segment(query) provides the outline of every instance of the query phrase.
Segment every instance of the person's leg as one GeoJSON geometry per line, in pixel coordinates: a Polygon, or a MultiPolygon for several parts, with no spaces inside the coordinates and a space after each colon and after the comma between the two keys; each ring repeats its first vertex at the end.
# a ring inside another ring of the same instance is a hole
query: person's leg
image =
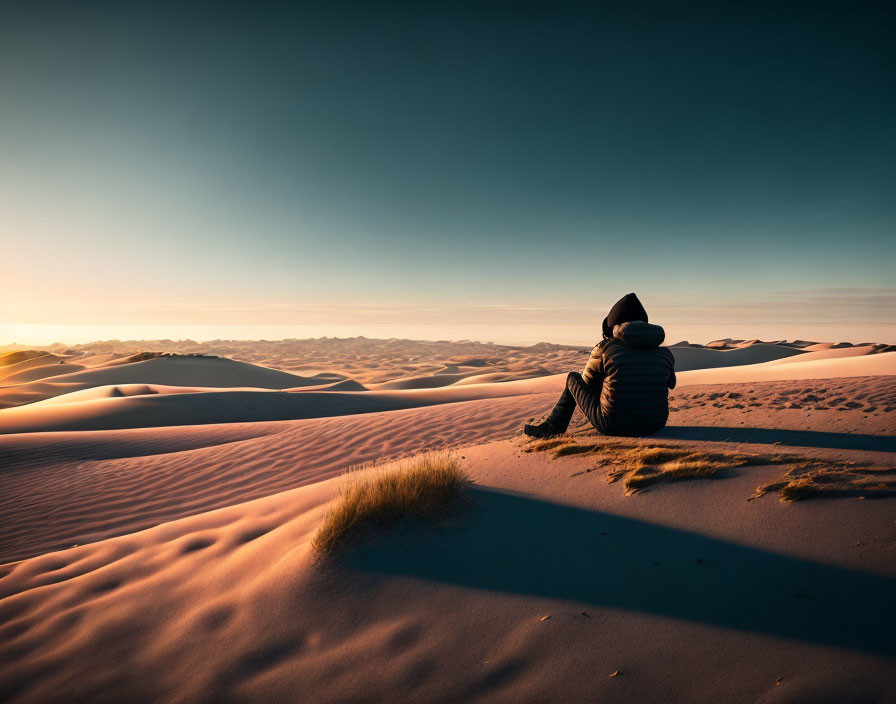
{"type": "Polygon", "coordinates": [[[572,416],[576,407],[576,401],[567,387],[563,392],[552,410],[545,420],[538,424],[526,424],[523,432],[532,437],[548,437],[566,432],[572,416]]]}
{"type": "Polygon", "coordinates": [[[567,391],[574,400],[577,405],[589,420],[594,428],[600,432],[603,432],[603,423],[601,415],[600,398],[593,388],[585,382],[581,374],[574,372],[570,372],[567,378],[567,391]]]}

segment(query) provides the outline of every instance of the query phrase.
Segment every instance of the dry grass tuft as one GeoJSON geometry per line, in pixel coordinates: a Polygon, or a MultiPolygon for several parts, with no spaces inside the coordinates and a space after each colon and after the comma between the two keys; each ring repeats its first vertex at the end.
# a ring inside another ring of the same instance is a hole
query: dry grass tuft
{"type": "Polygon", "coordinates": [[[371,528],[393,526],[411,517],[418,517],[433,522],[440,522],[451,505],[471,483],[455,455],[445,452],[427,454],[411,460],[395,468],[361,471],[349,479],[339,498],[328,513],[312,542],[313,548],[322,553],[342,552],[364,531],[371,528]]]}
{"type": "Polygon", "coordinates": [[[847,497],[880,498],[896,496],[896,470],[861,466],[851,463],[843,464],[816,462],[801,465],[790,470],[783,479],[758,487],[752,498],[758,498],[768,493],[779,492],[782,501],[789,502],[815,497],[843,498],[847,497]]]}
{"type": "Polygon", "coordinates": [[[553,453],[555,457],[570,456],[568,455],[582,454],[594,452],[599,446],[595,445],[581,445],[573,443],[574,444],[566,444],[555,448],[553,453]]]}
{"type": "Polygon", "coordinates": [[[693,454],[693,451],[686,448],[671,446],[651,446],[644,445],[627,448],[626,459],[641,465],[654,465],[679,460],[693,454]]]}
{"type": "Polygon", "coordinates": [[[641,447],[641,445],[621,443],[614,440],[609,440],[595,443],[579,444],[574,436],[562,435],[549,438],[533,440],[522,450],[527,453],[552,451],[553,457],[560,457],[579,454],[587,454],[598,453],[608,449],[631,449],[641,447]]]}
{"type": "Polygon", "coordinates": [[[746,455],[739,453],[711,453],[695,451],[679,447],[643,447],[636,450],[630,450],[624,460],[629,468],[622,473],[626,476],[624,485],[628,493],[633,493],[653,484],[664,482],[715,477],[725,470],[751,465],[774,464],[775,458],[761,455],[746,455]]]}
{"type": "Polygon", "coordinates": [[[577,443],[575,437],[567,436],[532,442],[525,451],[551,451],[555,457],[588,454],[599,455],[597,466],[577,474],[586,474],[601,468],[607,468],[607,479],[610,483],[622,480],[627,494],[637,493],[656,483],[718,477],[728,470],[750,466],[788,466],[784,477],[759,487],[750,499],[757,498],[767,493],[778,492],[782,501],[790,502],[812,497],[852,497],[871,498],[896,496],[896,469],[886,469],[856,462],[837,462],[782,453],[771,454],[699,451],[680,445],[629,442],[610,439],[596,443],[577,443]]]}
{"type": "Polygon", "coordinates": [[[534,440],[523,450],[528,453],[552,450],[562,447],[574,445],[574,440],[567,436],[558,436],[549,438],[534,440]]]}

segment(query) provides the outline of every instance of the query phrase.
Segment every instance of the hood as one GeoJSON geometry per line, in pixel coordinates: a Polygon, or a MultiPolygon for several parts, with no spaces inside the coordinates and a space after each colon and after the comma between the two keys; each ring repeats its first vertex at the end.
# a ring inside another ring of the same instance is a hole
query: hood
{"type": "Polygon", "coordinates": [[[624,323],[616,326],[613,330],[613,337],[633,348],[642,349],[656,348],[665,340],[665,333],[662,327],[644,322],[640,321],[633,321],[624,323]]]}
{"type": "Polygon", "coordinates": [[[635,293],[629,293],[616,302],[611,309],[608,315],[604,320],[602,325],[604,338],[609,338],[613,336],[613,330],[615,326],[634,321],[639,321],[648,322],[648,315],[635,293]]]}

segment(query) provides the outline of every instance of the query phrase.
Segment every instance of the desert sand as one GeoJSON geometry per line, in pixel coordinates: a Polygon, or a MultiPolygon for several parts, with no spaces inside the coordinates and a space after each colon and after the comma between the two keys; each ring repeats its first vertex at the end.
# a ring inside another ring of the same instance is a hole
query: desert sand
{"type": "MultiPolygon", "coordinates": [[[[785,504],[772,493],[752,500],[756,487],[781,476],[782,466],[745,466],[710,479],[661,484],[628,496],[593,456],[537,453],[520,433],[522,423],[549,410],[569,371],[582,368],[588,349],[544,344],[525,348],[469,343],[356,340],[112,343],[7,352],[0,361],[0,688],[8,701],[340,701],[886,702],[896,687],[896,522],[896,498],[818,498],[785,504]],[[310,541],[351,466],[395,460],[438,448],[452,448],[476,483],[468,504],[459,505],[446,526],[411,525],[376,536],[340,559],[320,559],[310,541]]],[[[656,438],[639,440],[714,451],[766,452],[892,471],[896,466],[896,354],[885,345],[724,340],[704,346],[673,344],[679,374],[668,425],[656,438]]],[[[602,442],[577,413],[571,437],[602,442]]]]}

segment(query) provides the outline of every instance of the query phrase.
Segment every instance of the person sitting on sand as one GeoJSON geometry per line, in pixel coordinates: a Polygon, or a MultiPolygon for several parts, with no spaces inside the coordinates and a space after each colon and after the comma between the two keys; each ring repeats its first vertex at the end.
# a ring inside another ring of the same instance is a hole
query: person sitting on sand
{"type": "Polygon", "coordinates": [[[524,432],[531,437],[547,437],[565,433],[577,405],[597,431],[606,435],[648,435],[656,432],[665,426],[668,416],[668,390],[675,387],[674,357],[668,348],[660,347],[665,337],[663,327],[649,324],[646,310],[634,293],[629,293],[615,304],[603,322],[603,340],[594,347],[583,373],[570,372],[562,395],[546,419],[537,425],[525,424],[524,432]]]}

